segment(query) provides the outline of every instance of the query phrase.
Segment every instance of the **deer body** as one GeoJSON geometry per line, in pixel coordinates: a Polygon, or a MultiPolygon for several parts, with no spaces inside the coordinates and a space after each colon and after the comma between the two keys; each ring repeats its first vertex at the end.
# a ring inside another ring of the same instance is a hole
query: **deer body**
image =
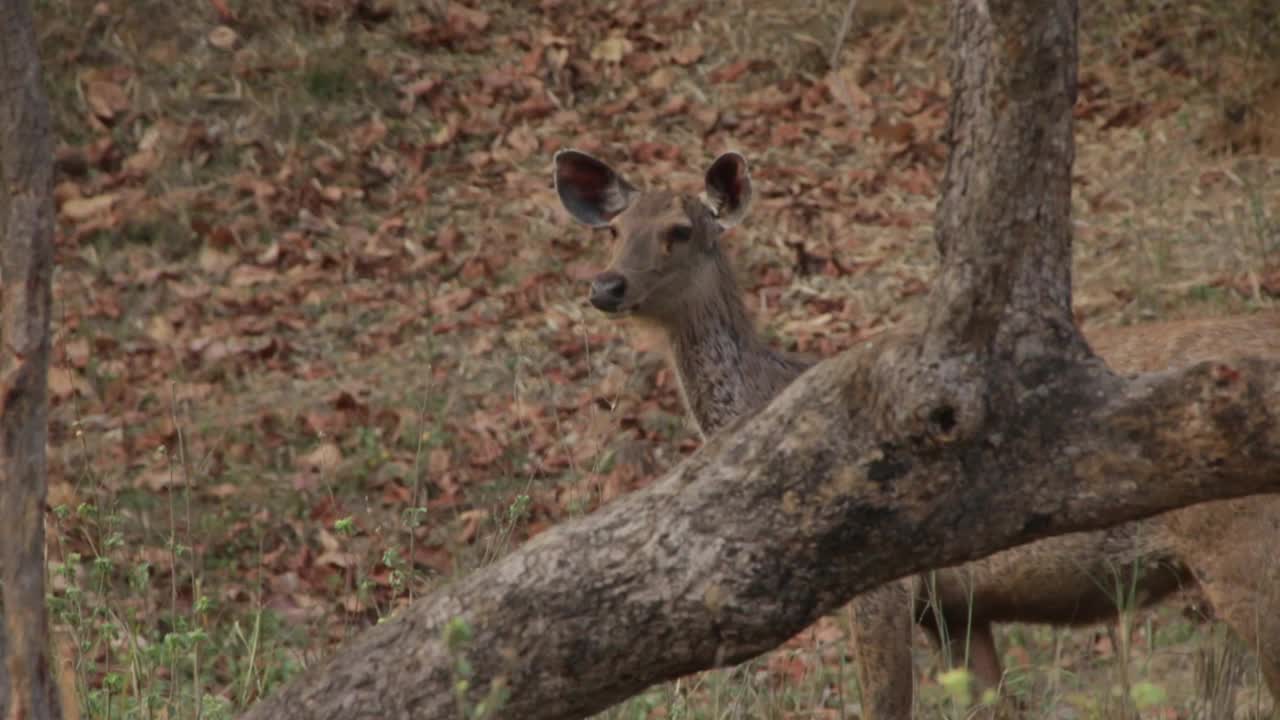
{"type": "MultiPolygon", "coordinates": [[[[991,628],[997,621],[1074,625],[1115,619],[1120,607],[1140,607],[1158,602],[1181,588],[1197,585],[1215,612],[1256,654],[1273,699],[1280,700],[1280,498],[1262,496],[1198,505],[1105,530],[1055,537],[1013,548],[973,562],[885,585],[851,601],[865,717],[874,720],[905,718],[911,715],[914,672],[910,654],[911,625],[917,623],[959,663],[968,664],[982,685],[997,686],[1003,675],[991,628]]],[[[556,156],[556,187],[565,208],[583,223],[612,228],[621,242],[609,269],[592,281],[591,302],[602,312],[631,315],[657,325],[665,337],[687,409],[704,437],[761,407],[808,367],[809,362],[771,350],[754,328],[720,242],[720,232],[744,216],[751,194],[745,159],[733,152],[719,157],[706,174],[706,203],[664,192],[641,193],[602,162],[581,153],[566,150],[556,156]]],[[[1094,350],[1118,372],[1142,372],[1237,356],[1280,356],[1280,314],[1158,324],[1088,333],[1094,350]]]]}

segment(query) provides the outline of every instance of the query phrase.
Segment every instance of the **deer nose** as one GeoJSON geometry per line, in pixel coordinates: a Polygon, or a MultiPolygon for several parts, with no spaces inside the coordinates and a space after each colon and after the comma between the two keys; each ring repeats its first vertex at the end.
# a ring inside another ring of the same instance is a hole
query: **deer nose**
{"type": "Polygon", "coordinates": [[[618,273],[609,271],[599,274],[593,280],[591,284],[590,303],[599,310],[606,312],[617,312],[621,307],[626,290],[626,278],[618,273]]]}

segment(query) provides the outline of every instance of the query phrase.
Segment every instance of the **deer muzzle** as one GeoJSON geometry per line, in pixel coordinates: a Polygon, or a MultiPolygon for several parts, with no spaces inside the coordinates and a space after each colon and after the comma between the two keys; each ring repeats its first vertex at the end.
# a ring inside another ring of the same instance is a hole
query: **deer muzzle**
{"type": "Polygon", "coordinates": [[[606,271],[596,276],[591,283],[591,290],[589,300],[592,306],[606,313],[615,313],[621,311],[627,287],[627,283],[624,276],[616,272],[606,271]]]}

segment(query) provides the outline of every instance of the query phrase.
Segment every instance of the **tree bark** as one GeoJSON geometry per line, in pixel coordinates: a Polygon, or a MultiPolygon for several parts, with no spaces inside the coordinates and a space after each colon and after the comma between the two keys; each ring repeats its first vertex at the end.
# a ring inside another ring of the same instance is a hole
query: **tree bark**
{"type": "Polygon", "coordinates": [[[652,486],[536,538],[504,559],[446,587],[349,643],[338,655],[251,710],[249,718],[449,717],[502,691],[495,718],[583,718],[659,681],[744,660],[771,649],[855,595],[898,577],[967,560],[1048,535],[1100,528],[1200,501],[1280,489],[1280,364],[1259,359],[1228,366],[1216,363],[1129,379],[1117,378],[1093,357],[1071,317],[1070,179],[1076,62],[1075,0],[956,0],[953,9],[953,108],[948,127],[954,150],[946,172],[936,234],[944,265],[930,298],[930,321],[923,332],[878,338],[814,367],[756,416],[741,420],[652,486]]]}
{"type": "Polygon", "coordinates": [[[58,693],[52,676],[44,588],[44,511],[46,492],[47,384],[50,344],[51,281],[53,254],[53,152],[48,101],[42,84],[32,15],[27,0],[0,1],[0,170],[4,184],[0,192],[0,277],[3,286],[3,313],[0,358],[0,520],[4,528],[0,557],[6,635],[4,665],[8,693],[0,694],[0,717],[38,720],[62,717],[58,693]]]}
{"type": "Polygon", "coordinates": [[[944,263],[931,291],[927,349],[936,357],[975,352],[1013,353],[1016,357],[1045,355],[1079,358],[1086,348],[1073,322],[1071,299],[1071,167],[1074,159],[1073,108],[1076,98],[1077,48],[1077,10],[1074,2],[1059,0],[1037,3],[1014,0],[954,2],[950,32],[952,98],[947,133],[953,147],[941,186],[935,241],[944,263]]]}

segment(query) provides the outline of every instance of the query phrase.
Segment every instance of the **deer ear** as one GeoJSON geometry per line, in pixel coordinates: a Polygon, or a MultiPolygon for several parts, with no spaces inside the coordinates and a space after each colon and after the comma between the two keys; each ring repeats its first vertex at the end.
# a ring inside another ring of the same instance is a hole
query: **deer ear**
{"type": "Polygon", "coordinates": [[[578,221],[594,227],[603,227],[629,206],[637,193],[636,189],[605,163],[587,154],[573,150],[561,150],[554,156],[554,184],[563,207],[578,221]]]}
{"type": "Polygon", "coordinates": [[[751,204],[752,192],[751,183],[746,160],[740,153],[728,152],[718,157],[707,171],[705,179],[705,190],[708,203],[716,215],[718,223],[725,228],[734,226],[744,218],[751,204]]]}

